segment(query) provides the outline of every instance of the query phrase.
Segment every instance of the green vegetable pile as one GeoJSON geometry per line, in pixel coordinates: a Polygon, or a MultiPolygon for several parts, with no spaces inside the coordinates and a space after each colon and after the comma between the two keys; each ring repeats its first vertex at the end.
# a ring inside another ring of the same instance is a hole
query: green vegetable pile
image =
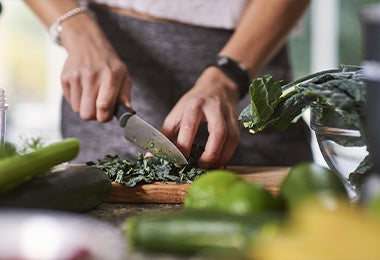
{"type": "MultiPolygon", "coordinates": [[[[323,71],[316,73],[287,84],[281,81],[278,81],[269,75],[254,80],[250,86],[250,92],[251,102],[240,114],[239,119],[250,132],[254,134],[261,131],[270,124],[281,131],[286,129],[290,124],[295,122],[301,117],[303,112],[314,102],[330,107],[338,113],[342,121],[348,128],[360,131],[362,138],[361,142],[366,140],[363,108],[365,103],[365,85],[363,71],[360,66],[343,65],[338,69],[323,71]]],[[[356,185],[360,184],[364,175],[369,172],[372,166],[372,160],[368,155],[353,173],[350,174],[350,182],[356,185]]],[[[345,146],[359,146],[352,140],[340,140],[337,137],[336,142],[345,146]]]]}
{"type": "Polygon", "coordinates": [[[111,180],[117,183],[123,184],[127,186],[132,187],[138,184],[158,182],[176,182],[177,184],[184,183],[190,183],[205,171],[204,170],[196,167],[199,158],[203,151],[203,147],[194,144],[187,164],[183,166],[179,167],[165,159],[154,156],[149,157],[145,157],[141,154],[138,154],[135,163],[127,159],[122,159],[117,155],[107,155],[102,159],[96,161],[92,161],[85,163],[89,166],[93,166],[101,170],[108,175],[111,180]]]}

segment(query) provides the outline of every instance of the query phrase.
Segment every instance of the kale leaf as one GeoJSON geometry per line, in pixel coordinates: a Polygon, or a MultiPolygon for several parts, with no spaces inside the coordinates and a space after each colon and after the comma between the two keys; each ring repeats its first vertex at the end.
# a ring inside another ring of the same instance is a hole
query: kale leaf
{"type": "Polygon", "coordinates": [[[253,80],[249,89],[251,100],[250,104],[240,113],[239,120],[252,133],[256,133],[263,130],[268,125],[272,125],[280,130],[286,129],[290,124],[295,122],[301,117],[303,112],[315,101],[319,103],[334,107],[336,111],[346,117],[350,124],[355,124],[356,129],[362,128],[360,111],[358,109],[365,103],[365,92],[362,69],[358,66],[342,65],[340,69],[324,71],[316,73],[284,85],[282,82],[276,80],[270,75],[265,75],[264,77],[253,80]],[[349,116],[352,111],[353,115],[349,116]]]}
{"type": "Polygon", "coordinates": [[[154,156],[145,157],[141,154],[138,154],[135,162],[126,159],[122,159],[117,155],[107,155],[102,159],[96,161],[92,161],[85,163],[89,166],[93,166],[101,170],[108,175],[111,180],[117,183],[123,184],[127,186],[132,187],[138,184],[143,184],[157,182],[176,182],[177,184],[186,183],[190,183],[195,180],[198,176],[204,172],[204,170],[196,167],[199,158],[203,151],[203,147],[197,145],[193,145],[189,159],[187,164],[181,167],[178,167],[165,159],[154,156]]]}
{"type": "MultiPolygon", "coordinates": [[[[337,137],[333,140],[343,146],[360,146],[364,145],[366,140],[365,125],[365,117],[363,111],[365,100],[365,83],[362,67],[350,65],[342,65],[339,69],[328,70],[315,73],[287,84],[281,82],[276,80],[270,75],[265,75],[264,77],[253,80],[249,90],[251,101],[249,105],[243,109],[239,116],[239,121],[253,134],[260,132],[266,127],[270,125],[281,131],[286,129],[290,124],[295,122],[301,117],[303,112],[307,109],[315,102],[333,109],[339,116],[334,118],[340,118],[340,122],[350,129],[359,130],[361,135],[361,139],[345,139],[337,137]]],[[[370,156],[367,156],[354,171],[350,174],[349,181],[358,188],[363,178],[373,167],[373,163],[370,156]]],[[[325,114],[320,113],[318,120],[324,120],[325,114]]]]}

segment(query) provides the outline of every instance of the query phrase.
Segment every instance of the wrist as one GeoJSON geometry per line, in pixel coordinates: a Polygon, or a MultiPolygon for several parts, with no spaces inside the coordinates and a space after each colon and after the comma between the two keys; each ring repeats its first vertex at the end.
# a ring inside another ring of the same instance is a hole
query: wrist
{"type": "Polygon", "coordinates": [[[247,69],[244,65],[233,59],[225,55],[217,55],[215,62],[208,65],[209,66],[213,66],[217,68],[225,74],[229,79],[235,83],[239,90],[240,96],[241,99],[249,90],[249,86],[251,82],[251,80],[247,69]]]}
{"type": "Polygon", "coordinates": [[[83,46],[91,46],[93,45],[102,46],[105,36],[103,32],[95,21],[91,20],[87,17],[78,17],[77,18],[69,21],[65,24],[65,28],[62,32],[61,37],[61,44],[68,52],[72,49],[77,49],[78,47],[83,48],[83,46]]]}
{"type": "Polygon", "coordinates": [[[240,98],[240,90],[237,84],[233,81],[224,73],[218,68],[215,66],[208,66],[205,70],[203,74],[207,76],[209,84],[210,84],[216,88],[211,91],[218,92],[219,94],[223,93],[229,99],[235,101],[233,102],[238,102],[240,98]]]}
{"type": "Polygon", "coordinates": [[[48,31],[50,36],[53,41],[62,46],[61,35],[64,30],[63,29],[63,23],[67,23],[72,19],[77,16],[84,15],[90,16],[93,20],[95,17],[95,15],[89,8],[82,6],[73,9],[63,14],[56,19],[56,21],[51,24],[48,31]]]}

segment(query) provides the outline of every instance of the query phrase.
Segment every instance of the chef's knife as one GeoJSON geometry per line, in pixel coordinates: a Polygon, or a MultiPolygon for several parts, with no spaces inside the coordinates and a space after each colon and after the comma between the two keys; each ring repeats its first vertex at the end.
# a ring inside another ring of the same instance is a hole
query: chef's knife
{"type": "Polygon", "coordinates": [[[180,164],[180,165],[187,164],[187,160],[184,156],[174,144],[164,135],[158,130],[148,123],[136,115],[135,111],[122,104],[119,102],[117,102],[114,114],[117,118],[119,122],[120,126],[124,128],[124,134],[125,138],[134,144],[143,149],[150,152],[156,156],[167,160],[173,163],[180,164]]]}

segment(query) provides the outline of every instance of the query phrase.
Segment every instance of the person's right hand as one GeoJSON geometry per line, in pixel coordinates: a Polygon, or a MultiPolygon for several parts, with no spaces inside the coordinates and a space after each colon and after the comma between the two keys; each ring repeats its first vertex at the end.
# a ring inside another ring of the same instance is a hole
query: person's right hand
{"type": "Polygon", "coordinates": [[[67,101],[71,106],[74,112],[78,113],[82,119],[87,120],[95,119],[102,123],[112,119],[115,105],[117,98],[124,104],[130,107],[130,100],[131,80],[126,66],[119,58],[117,54],[109,42],[96,23],[88,17],[78,15],[66,21],[64,25],[61,40],[62,44],[68,52],[68,56],[63,68],[61,76],[61,81],[64,95],[67,101]]]}

